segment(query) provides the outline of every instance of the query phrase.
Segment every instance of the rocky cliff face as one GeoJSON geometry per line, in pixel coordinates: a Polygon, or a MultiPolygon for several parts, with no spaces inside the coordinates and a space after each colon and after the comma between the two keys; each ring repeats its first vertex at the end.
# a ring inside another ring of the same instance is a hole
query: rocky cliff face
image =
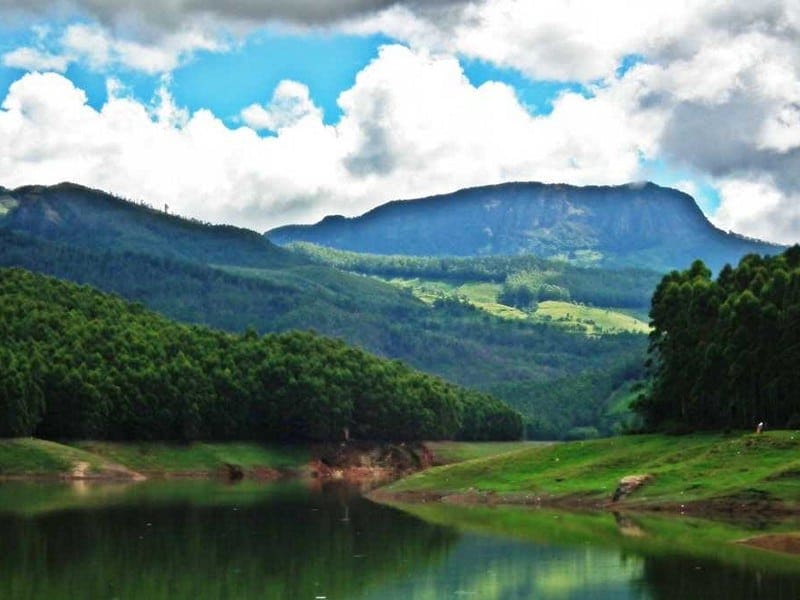
{"type": "Polygon", "coordinates": [[[531,254],[545,258],[558,257],[581,263],[615,267],[635,266],[666,270],[686,267],[694,259],[701,258],[716,269],[751,252],[774,253],[782,247],[723,232],[709,222],[691,197],[677,190],[660,187],[652,183],[605,187],[581,187],[535,183],[510,183],[467,189],[450,194],[421,199],[390,202],[356,218],[328,217],[316,225],[280,227],[267,233],[268,238],[277,244],[304,241],[346,250],[383,254],[473,256],[531,254]]]}

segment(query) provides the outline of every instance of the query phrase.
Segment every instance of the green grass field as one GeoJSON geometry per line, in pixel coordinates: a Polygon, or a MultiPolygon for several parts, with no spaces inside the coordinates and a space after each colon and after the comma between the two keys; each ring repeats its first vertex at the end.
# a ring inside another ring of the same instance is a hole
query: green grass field
{"type": "Polygon", "coordinates": [[[126,470],[147,474],[164,475],[184,473],[214,473],[228,465],[235,465],[246,470],[258,467],[277,469],[297,469],[308,463],[311,457],[311,448],[306,445],[265,445],[239,442],[219,443],[197,443],[186,445],[152,442],[131,442],[125,443],[88,441],[65,444],[30,438],[0,439],[0,477],[53,476],[72,476],[80,468],[86,476],[124,476],[126,470]]]}
{"type": "Polygon", "coordinates": [[[12,439],[0,439],[0,476],[18,476],[68,473],[81,464],[87,465],[89,474],[101,472],[113,466],[109,460],[81,449],[49,441],[30,438],[16,438],[12,439]]]}
{"type": "Polygon", "coordinates": [[[264,445],[253,443],[236,442],[216,443],[194,443],[186,445],[152,442],[92,442],[75,442],[76,447],[108,460],[121,464],[135,471],[147,473],[213,472],[229,464],[246,469],[257,467],[266,467],[278,469],[288,469],[299,468],[310,460],[310,451],[308,446],[294,445],[264,445]]]}
{"type": "Polygon", "coordinates": [[[533,316],[535,320],[547,320],[552,323],[579,327],[589,334],[598,334],[602,332],[631,331],[645,334],[649,332],[649,327],[647,323],[627,314],[613,310],[593,307],[560,301],[544,301],[539,304],[533,316]]]}
{"type": "Polygon", "coordinates": [[[387,487],[388,492],[425,492],[456,494],[473,491],[525,496],[568,497],[601,500],[609,499],[623,476],[648,473],[654,479],[625,499],[628,504],[657,505],[739,498],[743,500],[776,500],[792,506],[800,506],[800,432],[776,431],[763,434],[699,434],[687,436],[639,435],[541,446],[437,468],[413,475],[387,487]]]}
{"type": "Polygon", "coordinates": [[[464,298],[478,308],[497,317],[509,319],[529,319],[536,322],[544,322],[592,335],[625,331],[649,333],[649,325],[643,320],[620,310],[593,307],[564,301],[541,301],[534,312],[527,312],[498,302],[498,296],[502,289],[502,284],[484,283],[469,283],[458,285],[436,280],[392,278],[385,281],[398,287],[410,290],[414,296],[429,304],[442,297],[457,297],[464,298]]]}
{"type": "Polygon", "coordinates": [[[484,458],[549,444],[549,442],[514,441],[508,442],[467,442],[438,441],[424,443],[433,453],[440,464],[451,464],[479,458],[484,458]]]}

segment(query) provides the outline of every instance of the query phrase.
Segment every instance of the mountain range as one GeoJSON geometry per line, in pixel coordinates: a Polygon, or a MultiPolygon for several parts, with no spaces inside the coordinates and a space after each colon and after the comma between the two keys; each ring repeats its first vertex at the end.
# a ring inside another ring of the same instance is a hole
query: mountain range
{"type": "Polygon", "coordinates": [[[783,250],[781,246],[722,231],[709,222],[692,197],[680,191],[649,183],[585,187],[530,182],[502,184],[464,189],[451,193],[424,198],[389,202],[357,217],[329,216],[314,225],[292,225],[275,228],[264,235],[279,246],[295,242],[306,242],[343,250],[384,255],[447,256],[533,255],[543,258],[564,259],[578,264],[617,268],[624,267],[648,268],[661,272],[685,268],[699,257],[715,271],[727,263],[735,264],[747,253],[775,254],[783,250]]]}

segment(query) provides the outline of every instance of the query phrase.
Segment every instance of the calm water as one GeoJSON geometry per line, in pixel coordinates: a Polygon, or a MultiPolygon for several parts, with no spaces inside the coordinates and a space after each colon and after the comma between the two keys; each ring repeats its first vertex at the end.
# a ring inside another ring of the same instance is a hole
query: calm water
{"type": "Polygon", "coordinates": [[[410,509],[418,515],[374,504],[343,488],[313,490],[298,483],[265,485],[190,481],[108,486],[20,484],[0,484],[0,598],[147,598],[416,599],[629,598],[800,598],[800,559],[753,550],[721,540],[746,535],[742,527],[683,519],[629,519],[608,514],[576,515],[529,509],[502,509],[423,506],[410,509]]]}

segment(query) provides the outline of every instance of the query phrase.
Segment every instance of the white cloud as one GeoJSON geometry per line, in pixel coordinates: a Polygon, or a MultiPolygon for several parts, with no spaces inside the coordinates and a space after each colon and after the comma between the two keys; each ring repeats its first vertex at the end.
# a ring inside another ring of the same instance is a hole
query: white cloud
{"type": "Polygon", "coordinates": [[[44,51],[29,47],[21,47],[3,54],[2,59],[2,64],[7,67],[32,71],[51,71],[64,72],[69,64],[68,57],[51,54],[44,51]]]}
{"type": "Polygon", "coordinates": [[[67,27],[61,39],[65,54],[72,60],[85,60],[91,68],[96,69],[105,68],[111,62],[112,44],[109,34],[98,26],[82,24],[76,24],[67,27]]]}
{"type": "Polygon", "coordinates": [[[336,180],[335,132],[320,123],[305,123],[275,138],[263,139],[247,127],[231,130],[205,109],[188,115],[175,108],[166,91],[153,108],[118,94],[117,85],[110,83],[115,92],[99,112],[86,104],[86,95],[61,75],[51,73],[26,75],[12,85],[0,111],[0,180],[12,187],[30,181],[49,184],[67,179],[159,205],[165,203],[184,214],[219,222],[236,222],[258,227],[303,215],[301,210],[319,188],[336,180]]]}
{"type": "Polygon", "coordinates": [[[769,180],[733,179],[721,181],[720,188],[722,201],[719,209],[712,219],[719,228],[746,233],[751,236],[787,244],[800,243],[800,194],[791,195],[787,199],[786,193],[779,191],[769,180]]]}
{"type": "Polygon", "coordinates": [[[700,11],[701,0],[669,3],[659,2],[631,2],[624,0],[563,0],[556,2],[521,2],[517,0],[486,0],[459,4],[447,10],[402,6],[395,6],[383,12],[352,21],[345,26],[347,30],[364,33],[381,32],[420,47],[433,48],[487,61],[497,65],[516,69],[535,79],[544,79],[592,81],[612,75],[624,56],[636,53],[645,53],[664,40],[672,40],[687,28],[700,11]]]}
{"type": "MultiPolygon", "coordinates": [[[[154,75],[170,73],[196,52],[200,50],[219,52],[227,47],[226,42],[210,30],[199,28],[185,28],[172,32],[158,32],[155,38],[146,42],[131,38],[116,36],[106,29],[96,24],[77,23],[67,26],[51,51],[28,47],[19,47],[3,55],[2,61],[5,66],[33,71],[48,71],[65,72],[70,63],[81,62],[95,71],[104,71],[119,67],[154,75]]],[[[33,29],[41,45],[51,33],[49,29],[38,26],[33,29]]]]}
{"type": "Polygon", "coordinates": [[[401,46],[386,46],[340,99],[344,117],[334,127],[324,124],[304,85],[285,81],[276,89],[272,102],[252,119],[252,125],[271,127],[277,135],[261,138],[251,127],[229,128],[207,110],[189,114],[175,105],[165,88],[151,107],[124,96],[117,81],[109,81],[109,101],[98,111],[87,105],[85,93],[58,74],[28,74],[12,85],[0,111],[0,181],[4,186],[72,180],[159,205],[166,203],[181,213],[217,222],[232,222],[260,229],[292,221],[314,221],[329,213],[357,214],[385,200],[443,192],[463,186],[510,180],[574,181],[580,183],[613,183],[634,177],[640,153],[647,151],[648,119],[631,122],[619,103],[636,99],[628,89],[599,90],[596,99],[568,94],[557,100],[550,117],[533,117],[524,109],[509,86],[491,81],[476,88],[467,80],[455,58],[413,51],[401,46]]]}
{"type": "Polygon", "coordinates": [[[253,129],[260,130],[264,129],[276,132],[298,124],[303,119],[321,120],[322,116],[320,110],[313,104],[308,87],[301,83],[289,80],[282,80],[274,91],[270,104],[266,106],[255,104],[249,106],[241,111],[241,117],[244,123],[253,129]]]}
{"type": "Polygon", "coordinates": [[[197,50],[221,51],[225,44],[210,33],[197,29],[190,29],[160,34],[158,38],[148,43],[114,36],[107,30],[98,25],[81,23],[68,26],[61,39],[62,52],[71,61],[85,61],[92,69],[101,70],[114,66],[120,66],[150,74],[168,73],[175,69],[185,59],[197,50]]]}
{"type": "Polygon", "coordinates": [[[699,189],[696,183],[692,180],[684,179],[673,183],[671,186],[697,199],[699,195],[699,189]]]}

